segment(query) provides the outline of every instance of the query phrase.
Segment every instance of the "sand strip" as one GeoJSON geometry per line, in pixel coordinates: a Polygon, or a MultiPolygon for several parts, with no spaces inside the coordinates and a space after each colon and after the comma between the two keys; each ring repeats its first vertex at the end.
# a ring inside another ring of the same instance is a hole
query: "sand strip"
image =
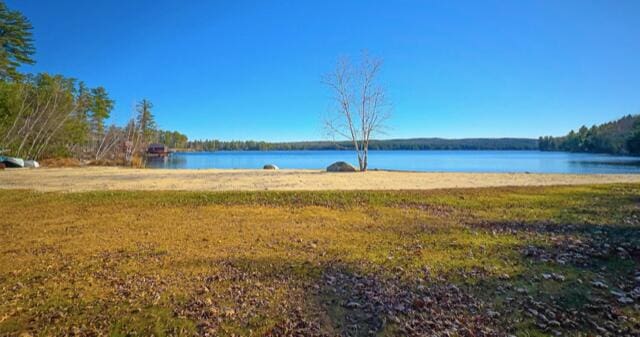
{"type": "Polygon", "coordinates": [[[248,191],[257,190],[394,190],[515,186],[533,186],[620,183],[640,183],[640,174],[536,174],[514,173],[438,173],[374,171],[363,173],[330,173],[312,170],[283,170],[275,171],[253,170],[180,170],[158,169],[136,169],[112,167],[86,167],[74,168],[8,169],[0,172],[0,189],[31,189],[41,191],[139,190],[205,190],[209,191],[238,190],[248,191]]]}

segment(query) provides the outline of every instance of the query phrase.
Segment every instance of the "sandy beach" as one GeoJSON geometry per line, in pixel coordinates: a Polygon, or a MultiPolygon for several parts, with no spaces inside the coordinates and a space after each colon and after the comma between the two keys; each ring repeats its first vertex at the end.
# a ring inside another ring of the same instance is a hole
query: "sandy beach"
{"type": "Polygon", "coordinates": [[[230,190],[241,191],[266,190],[402,190],[512,186],[535,186],[622,183],[640,183],[640,175],[628,174],[539,174],[513,173],[450,173],[375,171],[363,173],[329,173],[316,170],[283,170],[275,171],[253,170],[221,170],[217,169],[197,170],[137,169],[112,167],[86,167],[74,168],[8,169],[0,172],[0,189],[28,189],[42,191],[66,191],[70,192],[100,190],[187,190],[220,191],[230,190]]]}

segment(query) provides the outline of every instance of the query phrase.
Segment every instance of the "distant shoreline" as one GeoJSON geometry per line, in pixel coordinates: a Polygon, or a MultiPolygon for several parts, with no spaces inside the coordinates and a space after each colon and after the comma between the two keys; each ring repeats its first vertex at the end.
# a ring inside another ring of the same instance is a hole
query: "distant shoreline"
{"type": "MultiPolygon", "coordinates": [[[[172,153],[198,153],[203,152],[207,153],[222,152],[272,152],[277,151],[281,152],[298,151],[345,151],[343,152],[352,151],[356,151],[353,149],[261,149],[251,150],[247,149],[231,150],[227,149],[219,150],[200,150],[178,149],[173,149],[172,153]]],[[[572,153],[565,151],[544,151],[536,149],[446,149],[441,149],[370,149],[369,152],[384,151],[524,151],[545,152],[572,153]]],[[[608,153],[600,153],[603,154],[610,154],[608,153]]]]}
{"type": "MultiPolygon", "coordinates": [[[[444,151],[487,152],[491,151],[504,152],[510,151],[519,152],[533,152],[556,153],[579,154],[608,155],[609,156],[623,157],[638,158],[640,161],[640,156],[627,153],[621,153],[619,154],[603,152],[575,152],[556,150],[524,149],[370,149],[369,152],[394,151],[406,151],[410,152],[425,151],[444,151]]],[[[249,149],[227,150],[229,149],[219,150],[200,150],[178,149],[173,149],[172,153],[193,153],[244,152],[292,152],[315,151],[336,151],[343,152],[356,151],[352,149],[261,149],[249,150],[249,149]]]]}
{"type": "MultiPolygon", "coordinates": [[[[369,150],[539,150],[538,139],[526,138],[468,138],[456,139],[434,138],[409,138],[405,139],[375,139],[370,141],[369,150]]],[[[244,141],[198,140],[188,141],[188,147],[194,151],[245,150],[353,150],[353,145],[351,141],[309,141],[275,142],[258,141],[248,140],[244,141]]]]}

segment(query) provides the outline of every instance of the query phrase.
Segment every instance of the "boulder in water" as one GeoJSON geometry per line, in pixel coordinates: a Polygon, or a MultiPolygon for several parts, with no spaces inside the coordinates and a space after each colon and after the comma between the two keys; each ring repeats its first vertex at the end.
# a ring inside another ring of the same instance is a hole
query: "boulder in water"
{"type": "Polygon", "coordinates": [[[273,164],[267,164],[263,166],[263,169],[266,170],[279,170],[279,167],[273,164]]]}
{"type": "Polygon", "coordinates": [[[334,163],[327,167],[327,172],[356,172],[357,170],[354,166],[348,163],[343,161],[339,161],[334,163]]]}

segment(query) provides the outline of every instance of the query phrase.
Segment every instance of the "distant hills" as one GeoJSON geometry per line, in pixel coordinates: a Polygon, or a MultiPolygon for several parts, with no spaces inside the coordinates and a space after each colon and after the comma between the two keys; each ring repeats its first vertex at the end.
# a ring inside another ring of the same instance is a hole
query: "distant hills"
{"type": "Polygon", "coordinates": [[[580,127],[577,131],[571,130],[567,135],[560,137],[555,137],[547,136],[539,138],[539,148],[543,151],[557,151],[580,152],[621,154],[640,155],[640,115],[627,115],[617,120],[599,125],[594,125],[589,128],[585,126],[580,127]]]}

